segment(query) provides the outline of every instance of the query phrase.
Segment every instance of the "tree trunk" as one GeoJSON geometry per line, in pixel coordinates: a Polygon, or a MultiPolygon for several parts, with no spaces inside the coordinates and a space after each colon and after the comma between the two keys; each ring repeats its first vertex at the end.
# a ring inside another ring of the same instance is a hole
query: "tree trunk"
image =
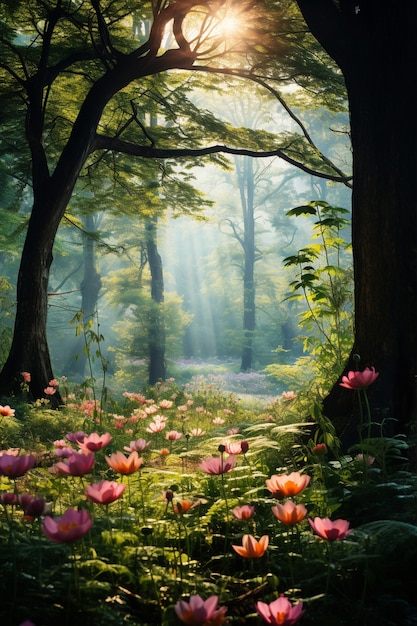
{"type": "Polygon", "coordinates": [[[161,380],[165,380],[166,375],[165,358],[165,330],[163,304],[164,300],[164,288],[162,260],[157,248],[156,238],[157,222],[157,218],[147,220],[146,224],[147,242],[147,253],[149,266],[151,274],[151,290],[152,304],[150,312],[149,355],[149,384],[152,385],[161,380]]]}
{"type": "MultiPolygon", "coordinates": [[[[344,12],[336,15],[334,4],[326,1],[297,0],[312,32],[343,70],[349,100],[353,163],[352,234],[355,294],[355,337],[353,349],[345,370],[355,369],[355,354],[360,356],[359,369],[374,365],[380,376],[369,389],[373,418],[389,427],[388,433],[411,432],[415,426],[417,415],[416,375],[417,365],[416,321],[417,317],[416,190],[417,117],[410,107],[409,94],[417,92],[417,63],[415,43],[417,35],[416,4],[403,0],[394,5],[373,0],[366,3],[344,2],[344,12]]],[[[340,427],[352,426],[355,394],[336,384],[324,402],[324,411],[330,418],[342,418],[340,427]]]]}

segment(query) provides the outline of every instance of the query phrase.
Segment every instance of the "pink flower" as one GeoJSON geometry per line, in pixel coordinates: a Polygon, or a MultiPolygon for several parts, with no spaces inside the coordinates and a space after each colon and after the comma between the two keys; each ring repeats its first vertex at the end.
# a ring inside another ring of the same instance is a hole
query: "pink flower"
{"type": "Polygon", "coordinates": [[[18,499],[15,493],[7,492],[5,492],[0,495],[0,499],[3,504],[6,505],[15,505],[18,501],[18,499]]]}
{"type": "Polygon", "coordinates": [[[175,441],[179,439],[183,436],[181,432],[174,430],[170,431],[166,434],[166,436],[167,440],[171,441],[175,441]]]}
{"type": "Polygon", "coordinates": [[[269,538],[267,534],[263,536],[257,541],[252,535],[244,534],[242,540],[242,546],[232,545],[232,548],[241,556],[245,558],[261,558],[264,554],[267,548],[269,543],[269,538]]]}
{"type": "Polygon", "coordinates": [[[27,383],[31,382],[31,374],[28,372],[24,372],[26,371],[22,372],[21,371],[21,375],[25,383],[27,383]]]}
{"type": "Polygon", "coordinates": [[[54,387],[49,386],[44,389],[44,393],[47,395],[54,395],[56,392],[56,388],[54,387]]]}
{"type": "Polygon", "coordinates": [[[88,512],[85,510],[78,511],[73,508],[68,508],[62,516],[55,518],[49,516],[45,517],[42,527],[43,533],[51,540],[60,543],[68,543],[76,540],[86,535],[92,525],[92,520],[88,512]]]}
{"type": "Polygon", "coordinates": [[[66,435],[66,439],[72,443],[75,443],[82,442],[87,435],[87,434],[82,431],[78,431],[74,433],[67,433],[66,435]]]}
{"type": "Polygon", "coordinates": [[[284,505],[278,504],[271,508],[273,514],[277,519],[283,523],[288,526],[296,524],[304,519],[307,514],[307,510],[304,504],[296,504],[290,500],[287,500],[284,505]]]}
{"type": "Polygon", "coordinates": [[[77,443],[82,451],[87,453],[90,452],[95,452],[103,448],[109,444],[113,437],[107,432],[102,435],[98,435],[97,433],[92,433],[89,435],[85,436],[79,441],[77,443]]]}
{"type": "Polygon", "coordinates": [[[182,622],[190,626],[220,626],[225,620],[226,607],[216,608],[218,600],[218,596],[211,596],[205,601],[198,595],[190,596],[189,604],[182,600],[178,601],[174,608],[176,614],[182,622]]]}
{"type": "Polygon", "coordinates": [[[59,381],[57,379],[53,379],[49,381],[48,386],[53,387],[58,387],[59,385],[59,381]]]}
{"type": "Polygon", "coordinates": [[[370,455],[364,456],[361,452],[354,457],[354,459],[355,461],[363,463],[365,462],[367,465],[371,465],[375,462],[376,458],[370,455]]]}
{"type": "Polygon", "coordinates": [[[349,371],[347,375],[342,377],[342,382],[338,384],[341,386],[353,390],[366,388],[370,385],[375,381],[379,374],[378,372],[375,372],[375,368],[373,367],[371,368],[365,368],[364,372],[354,371],[349,371]]]}
{"type": "Polygon", "coordinates": [[[0,475],[8,476],[10,478],[16,478],[22,476],[34,466],[36,459],[34,455],[25,455],[17,456],[5,453],[0,456],[0,475]]]}
{"type": "Polygon", "coordinates": [[[109,457],[105,457],[108,465],[118,473],[124,475],[128,475],[132,474],[138,470],[141,466],[143,461],[142,457],[139,457],[137,451],[133,451],[127,458],[120,450],[109,457]]]}
{"type": "Polygon", "coordinates": [[[296,395],[294,391],[284,391],[281,395],[281,397],[283,401],[287,401],[294,400],[296,397],[296,395]]]}
{"type": "Polygon", "coordinates": [[[125,490],[127,484],[119,483],[112,481],[103,480],[98,483],[90,485],[87,487],[85,492],[87,499],[91,502],[98,504],[109,504],[119,499],[125,490]]]}
{"type": "Polygon", "coordinates": [[[281,596],[269,604],[260,601],[256,603],[256,609],[259,615],[265,622],[274,626],[291,626],[297,622],[304,613],[302,609],[303,603],[299,602],[293,606],[289,600],[282,595],[281,596]]]}
{"type": "Polygon", "coordinates": [[[221,425],[225,423],[225,421],[224,419],[220,417],[217,417],[213,419],[212,422],[214,425],[221,425]]]}
{"type": "Polygon", "coordinates": [[[45,513],[47,509],[46,501],[41,497],[36,497],[31,495],[27,493],[23,493],[19,495],[18,500],[26,516],[35,517],[39,517],[45,513]]]}
{"type": "Polygon", "coordinates": [[[14,417],[15,415],[15,409],[12,409],[9,405],[5,405],[5,406],[0,405],[0,416],[9,417],[14,417]]]}
{"type": "Polygon", "coordinates": [[[280,499],[296,495],[305,489],[308,485],[311,478],[307,475],[303,475],[298,472],[293,472],[288,475],[286,474],[274,475],[265,481],[268,489],[274,497],[280,499]]]}
{"type": "Polygon", "coordinates": [[[199,437],[204,435],[206,433],[200,428],[195,428],[191,430],[189,434],[193,437],[199,437]]]}
{"type": "Polygon", "coordinates": [[[158,415],[159,416],[155,416],[154,421],[149,424],[148,428],[146,428],[146,431],[150,433],[156,433],[160,432],[165,429],[166,425],[166,418],[158,415]]]}
{"type": "Polygon", "coordinates": [[[225,460],[221,454],[219,457],[211,457],[202,461],[199,466],[201,469],[209,474],[214,474],[216,475],[223,474],[231,470],[235,465],[236,458],[235,455],[231,455],[225,460]]]}
{"type": "Polygon", "coordinates": [[[134,400],[142,404],[145,404],[146,402],[146,398],[142,395],[138,393],[136,393],[124,392],[123,395],[129,399],[134,400]]]}
{"type": "Polygon", "coordinates": [[[147,448],[150,444],[152,442],[146,440],[142,438],[140,438],[134,441],[130,441],[130,445],[128,446],[124,446],[124,450],[125,450],[130,453],[131,452],[135,451],[140,452],[147,448]]]}
{"type": "Polygon", "coordinates": [[[75,476],[82,476],[91,471],[95,461],[94,453],[85,454],[80,452],[75,452],[68,457],[66,462],[59,462],[54,465],[54,469],[60,474],[65,474],[75,476]]]}
{"type": "Polygon", "coordinates": [[[316,534],[324,539],[331,541],[336,541],[341,540],[348,536],[353,531],[349,527],[349,522],[340,518],[332,522],[329,518],[322,518],[315,517],[314,521],[309,518],[308,520],[313,530],[316,534]]]}
{"type": "Polygon", "coordinates": [[[159,402],[159,407],[162,409],[170,409],[173,405],[173,401],[164,399],[159,402]]]}
{"type": "Polygon", "coordinates": [[[255,507],[251,505],[245,505],[241,506],[238,506],[233,509],[232,512],[235,517],[240,520],[246,520],[250,519],[253,515],[255,510],[255,507]]]}
{"type": "Polygon", "coordinates": [[[249,444],[245,441],[238,441],[234,442],[229,442],[225,444],[225,451],[229,454],[242,454],[246,453],[249,448],[249,444]]]}

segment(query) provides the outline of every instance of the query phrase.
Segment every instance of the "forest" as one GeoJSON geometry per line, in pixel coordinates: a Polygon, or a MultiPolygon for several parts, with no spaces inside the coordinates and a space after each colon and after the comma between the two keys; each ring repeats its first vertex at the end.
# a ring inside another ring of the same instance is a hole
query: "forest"
{"type": "Polygon", "coordinates": [[[417,78],[417,8],[403,0],[392,11],[374,0],[261,0],[5,0],[0,8],[0,453],[1,621],[8,626],[48,626],[53,623],[170,625],[271,624],[410,626],[417,624],[415,599],[417,554],[416,425],[417,416],[416,271],[417,119],[403,113],[417,78]]]}

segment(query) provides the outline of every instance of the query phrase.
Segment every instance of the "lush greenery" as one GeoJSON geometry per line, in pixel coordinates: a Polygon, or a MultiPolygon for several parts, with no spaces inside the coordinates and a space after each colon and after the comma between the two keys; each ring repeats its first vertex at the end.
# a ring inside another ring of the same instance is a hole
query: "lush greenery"
{"type": "MultiPolygon", "coordinates": [[[[409,446],[402,437],[389,438],[383,431],[370,435],[365,389],[350,390],[360,396],[363,413],[355,447],[343,453],[331,424],[323,418],[318,406],[309,407],[315,423],[300,422],[300,415],[307,415],[308,395],[285,392],[266,405],[253,404],[248,407],[234,395],[206,382],[182,389],[172,380],[137,393],[122,394],[118,400],[108,397],[97,400],[92,389],[62,381],[58,384],[67,404],[57,412],[50,409],[48,401],[24,402],[3,398],[0,432],[2,452],[0,529],[2,544],[0,623],[13,626],[29,620],[36,625],[68,624],[105,626],[115,624],[181,624],[173,605],[196,594],[205,599],[217,595],[230,623],[259,624],[261,620],[254,607],[258,601],[271,602],[283,593],[293,602],[303,601],[304,614],[299,623],[324,626],[347,624],[378,626],[415,625],[417,616],[412,600],[416,581],[417,533],[415,476],[409,468],[409,446]],[[293,473],[311,477],[308,484],[284,501],[307,506],[307,517],[287,526],[271,510],[284,503],[283,494],[274,494],[266,483],[272,476],[293,473]],[[42,531],[47,517],[59,518],[69,507],[87,511],[94,521],[89,532],[73,543],[53,542],[42,531]],[[83,440],[81,433],[98,433],[93,469],[78,477],[52,468],[59,462],[69,463],[67,446],[79,449],[83,440]],[[324,540],[315,534],[306,518],[346,519],[353,531],[337,541],[324,540]],[[110,504],[94,504],[85,496],[88,486],[106,480],[125,485],[122,497],[110,504]],[[269,547],[252,558],[241,557],[232,546],[242,546],[242,535],[269,536],[269,547]],[[35,466],[14,479],[2,463],[4,455],[35,455],[35,466]],[[105,461],[118,451],[127,456],[136,449],[143,461],[134,466],[131,474],[118,473],[105,461]],[[199,466],[204,459],[220,459],[220,473],[209,474],[199,466]],[[36,511],[27,508],[24,493],[43,500],[36,511]],[[238,510],[246,505],[255,507],[246,520],[238,510]],[[227,472],[228,452],[235,452],[235,466],[227,472]]],[[[48,393],[53,393],[59,381],[52,381],[48,393]]]]}

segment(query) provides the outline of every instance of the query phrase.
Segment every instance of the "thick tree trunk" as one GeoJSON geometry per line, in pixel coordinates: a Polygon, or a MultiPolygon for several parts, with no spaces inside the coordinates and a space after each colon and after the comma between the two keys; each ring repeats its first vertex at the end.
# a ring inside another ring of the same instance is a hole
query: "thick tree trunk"
{"type": "MultiPolygon", "coordinates": [[[[390,432],[411,432],[415,426],[417,415],[416,389],[417,359],[416,324],[417,314],[417,225],[416,221],[417,117],[410,103],[409,94],[417,92],[417,63],[415,42],[417,37],[416,5],[405,0],[393,4],[374,1],[363,3],[344,3],[344,9],[335,22],[333,8],[327,22],[316,6],[328,8],[328,1],[313,3],[298,1],[310,28],[341,68],[345,78],[349,101],[353,158],[352,240],[353,247],[355,292],[355,342],[346,370],[355,369],[354,355],[360,356],[359,369],[372,365],[381,374],[369,390],[373,418],[385,424],[390,432]]],[[[355,394],[342,388],[337,383],[324,402],[324,413],[333,418],[342,418],[341,427],[352,425],[351,415],[356,415],[354,404],[355,394]]]]}
{"type": "Polygon", "coordinates": [[[164,289],[162,260],[157,248],[156,237],[156,230],[157,218],[148,220],[146,225],[147,241],[147,253],[151,276],[151,290],[152,304],[150,312],[149,359],[149,384],[152,385],[161,380],[165,380],[166,375],[165,356],[165,328],[163,307],[164,297],[164,289]]]}

